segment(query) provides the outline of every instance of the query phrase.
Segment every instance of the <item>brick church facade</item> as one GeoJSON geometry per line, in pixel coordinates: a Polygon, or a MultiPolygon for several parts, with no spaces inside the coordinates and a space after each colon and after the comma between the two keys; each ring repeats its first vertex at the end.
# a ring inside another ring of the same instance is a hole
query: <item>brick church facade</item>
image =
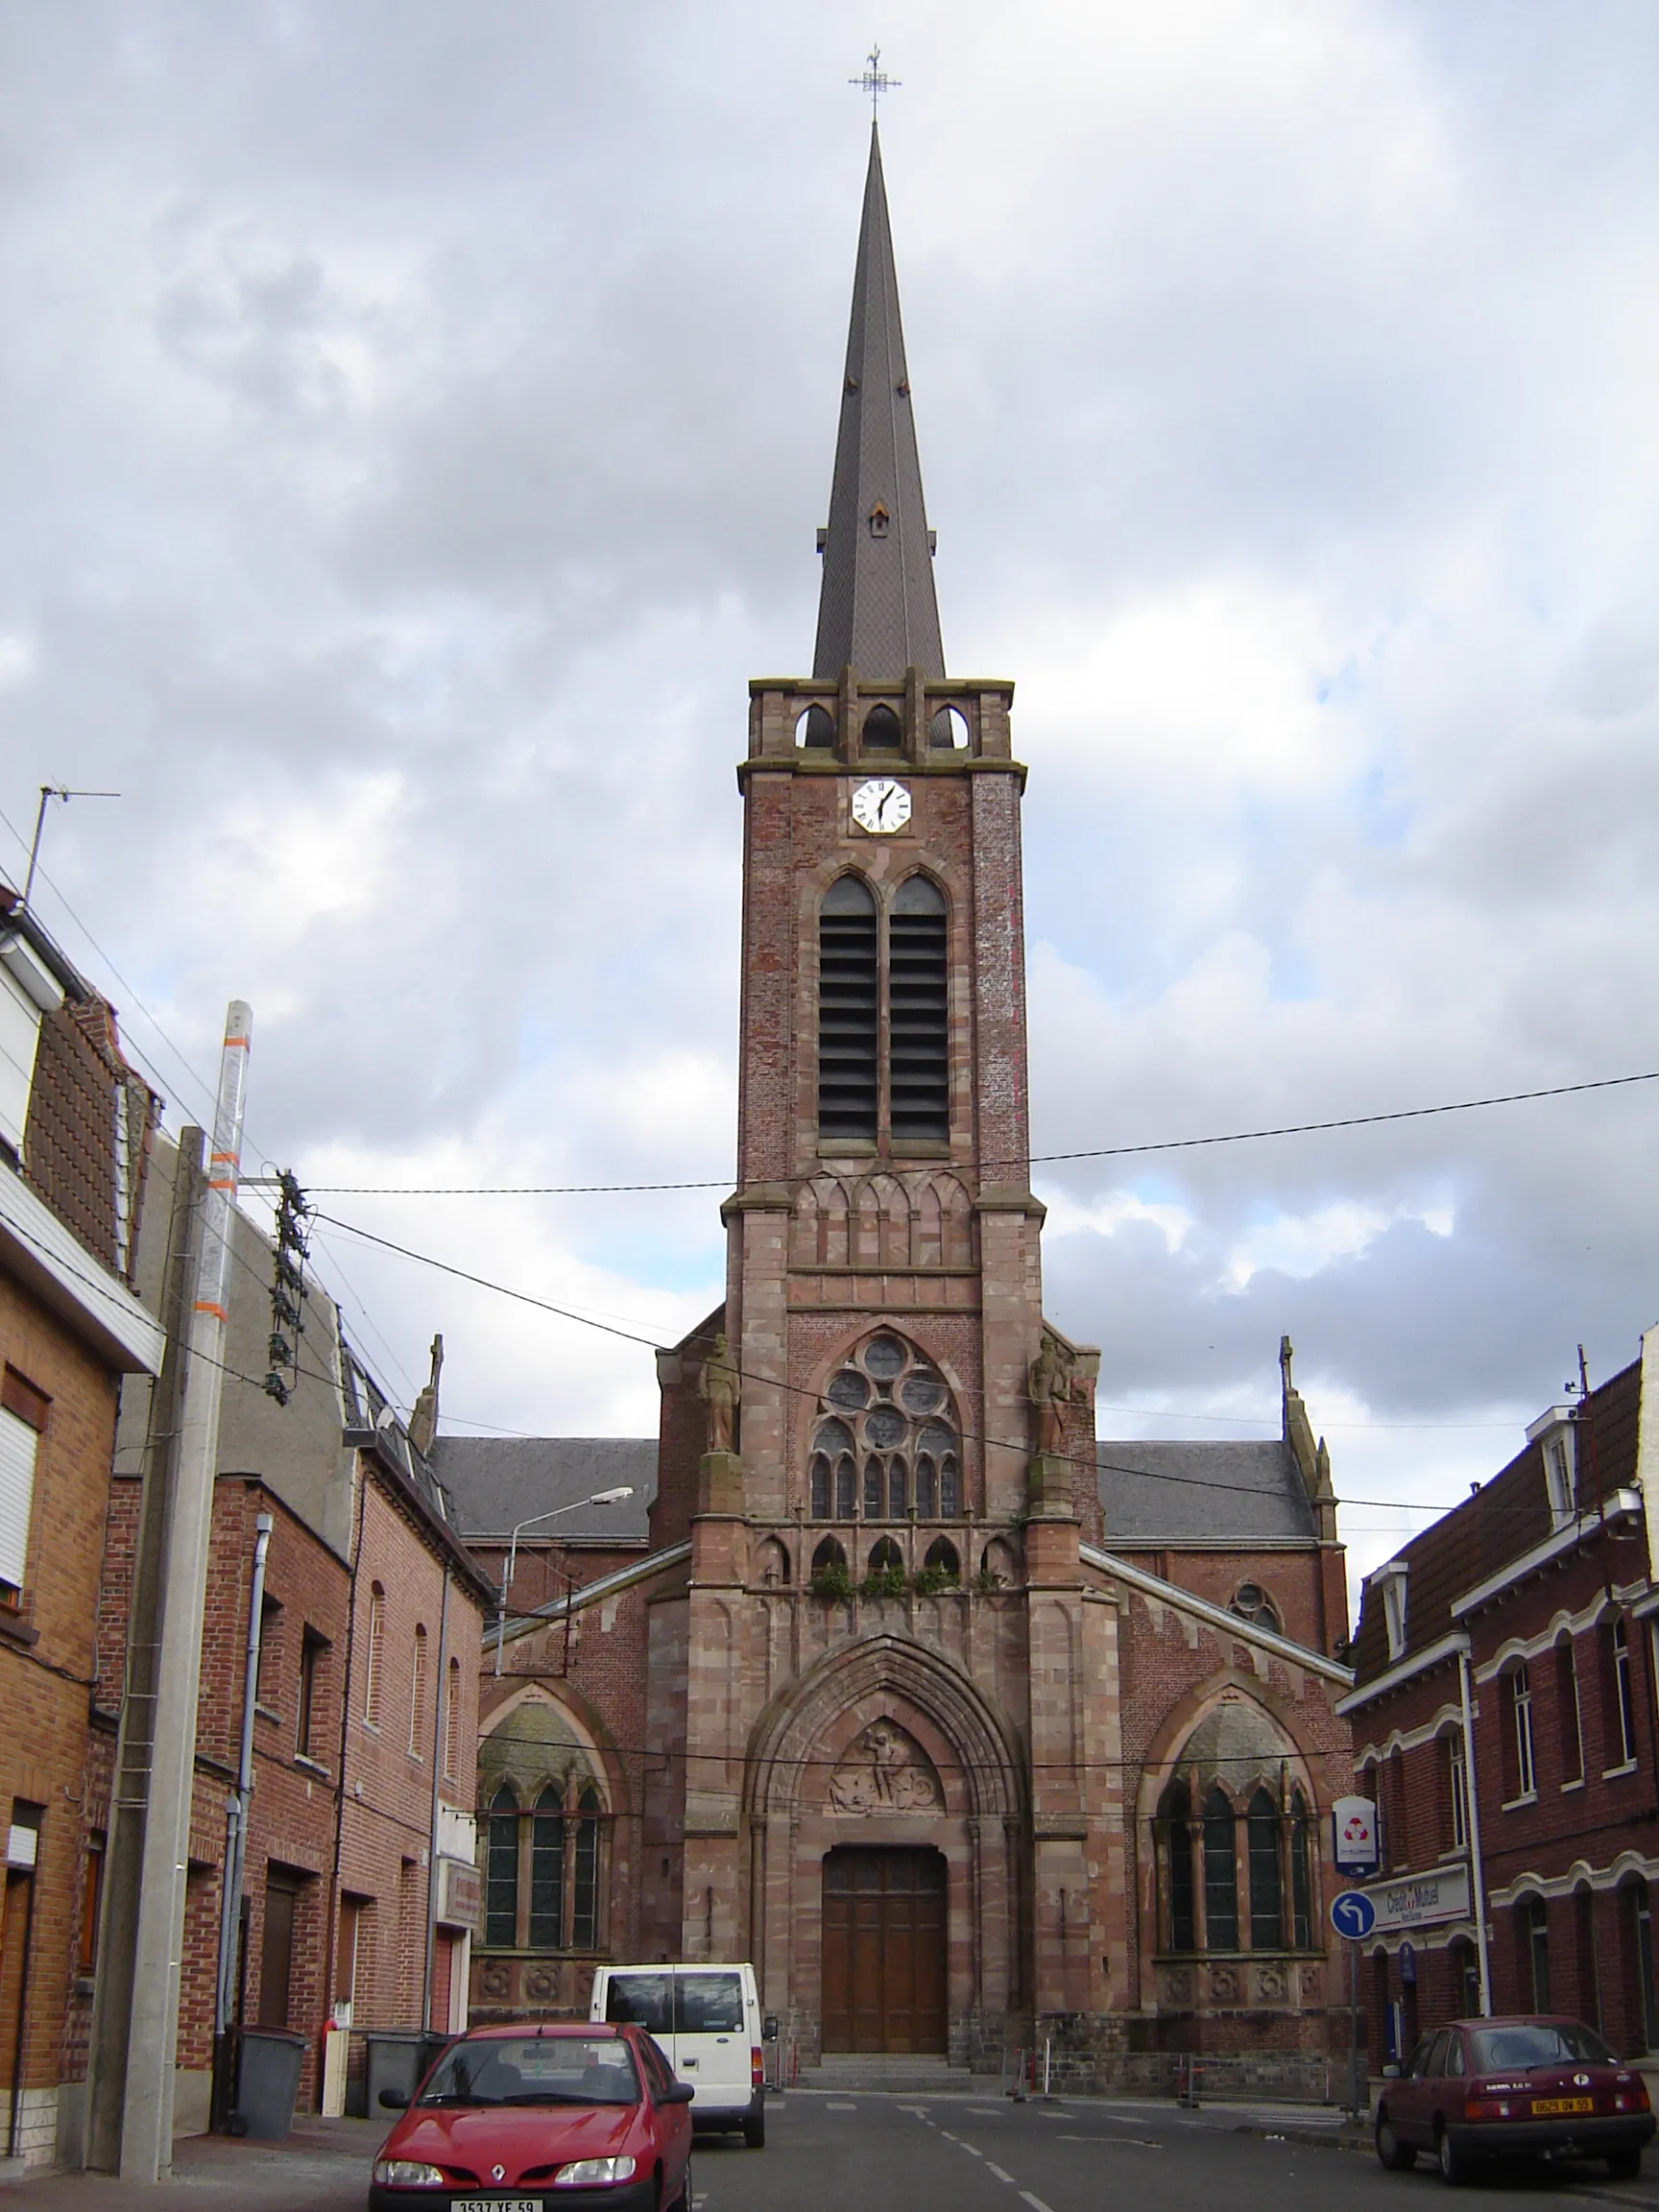
{"type": "Polygon", "coordinates": [[[1042,1204],[1030,1190],[1021,833],[1026,772],[1015,756],[1011,684],[946,676],[878,147],[872,142],[811,676],[752,684],[746,757],[739,1119],[723,1303],[659,1362],[662,1417],[657,1441],[439,1439],[433,1458],[472,1549],[503,1573],[512,1530],[529,1519],[479,1703],[485,1918],[472,1959],[472,2015],[580,2009],[598,1960],[748,1960],[804,2065],[827,2051],[928,2052],[981,2068],[1048,2034],[1106,2078],[1166,2051],[1325,2053],[1346,2036],[1345,1999],[1328,1933],[1330,1802],[1351,1785],[1345,1584],[1329,1468],[1283,1355],[1284,1433],[1270,1443],[1103,1444],[1095,1436],[1096,1351],[1070,1339],[1042,1308],[1042,1204]],[[600,1486],[633,1490],[627,1507],[578,1507],[600,1486]]]}

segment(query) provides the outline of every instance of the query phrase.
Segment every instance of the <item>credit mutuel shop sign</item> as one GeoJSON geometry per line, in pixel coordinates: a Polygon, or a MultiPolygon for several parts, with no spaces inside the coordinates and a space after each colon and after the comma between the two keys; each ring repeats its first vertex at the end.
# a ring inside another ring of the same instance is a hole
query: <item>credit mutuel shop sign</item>
{"type": "Polygon", "coordinates": [[[1467,1916],[1471,1911],[1469,1871],[1466,1864],[1458,1862],[1432,1872],[1368,1887],[1364,1892],[1374,1907],[1377,1932],[1408,1930],[1467,1916]]]}

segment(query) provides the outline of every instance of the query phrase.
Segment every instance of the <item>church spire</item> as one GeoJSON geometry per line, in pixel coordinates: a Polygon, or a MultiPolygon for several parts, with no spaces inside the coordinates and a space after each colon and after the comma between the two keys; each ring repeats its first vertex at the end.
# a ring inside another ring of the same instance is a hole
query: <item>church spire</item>
{"type": "Polygon", "coordinates": [[[850,664],[866,678],[898,682],[914,665],[927,678],[944,678],[945,666],[902,335],[891,236],[878,132],[873,125],[829,519],[822,541],[823,573],[813,674],[832,681],[850,664]]]}

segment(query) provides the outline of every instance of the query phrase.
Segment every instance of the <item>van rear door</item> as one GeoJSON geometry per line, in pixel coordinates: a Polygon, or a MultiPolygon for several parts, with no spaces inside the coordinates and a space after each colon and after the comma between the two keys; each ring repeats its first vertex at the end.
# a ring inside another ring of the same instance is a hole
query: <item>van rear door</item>
{"type": "Polygon", "coordinates": [[[675,2017],[672,2060],[680,2078],[695,2086],[695,2108],[746,2110],[752,2096],[750,2031],[745,2012],[742,1977],[738,1969],[681,1967],[674,1974],[675,2017]]]}
{"type": "Polygon", "coordinates": [[[665,1967],[659,1970],[631,1970],[600,1969],[606,1976],[603,2017],[609,2022],[639,2025],[653,2035],[672,2066],[674,2062],[673,2036],[673,1969],[665,1967]]]}

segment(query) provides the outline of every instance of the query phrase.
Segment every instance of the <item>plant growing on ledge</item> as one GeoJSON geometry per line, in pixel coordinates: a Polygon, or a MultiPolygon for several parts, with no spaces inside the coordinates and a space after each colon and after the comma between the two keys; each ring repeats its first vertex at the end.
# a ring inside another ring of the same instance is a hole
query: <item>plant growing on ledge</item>
{"type": "Polygon", "coordinates": [[[852,1596],[852,1583],[847,1566],[841,1560],[832,1560],[816,1567],[805,1586],[808,1594],[827,1604],[849,1601],[852,1596]]]}
{"type": "Polygon", "coordinates": [[[859,1586],[859,1595],[866,1599],[895,1599],[902,1597],[906,1589],[906,1578],[902,1566],[894,1564],[872,1565],[859,1586]]]}
{"type": "Polygon", "coordinates": [[[1005,1577],[994,1568],[982,1567],[975,1579],[975,1586],[980,1594],[992,1594],[1007,1586],[1005,1577]]]}
{"type": "Polygon", "coordinates": [[[913,1586],[917,1596],[931,1597],[961,1588],[959,1574],[944,1564],[930,1564],[923,1567],[916,1575],[913,1586]]]}

